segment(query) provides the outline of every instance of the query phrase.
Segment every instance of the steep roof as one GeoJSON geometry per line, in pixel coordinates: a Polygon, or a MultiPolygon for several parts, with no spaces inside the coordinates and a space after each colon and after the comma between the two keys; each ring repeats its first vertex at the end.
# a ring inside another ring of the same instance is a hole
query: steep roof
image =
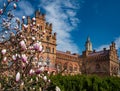
{"type": "Polygon", "coordinates": [[[105,50],[103,51],[93,52],[88,54],[87,59],[98,60],[105,60],[109,58],[109,50],[105,50]]]}

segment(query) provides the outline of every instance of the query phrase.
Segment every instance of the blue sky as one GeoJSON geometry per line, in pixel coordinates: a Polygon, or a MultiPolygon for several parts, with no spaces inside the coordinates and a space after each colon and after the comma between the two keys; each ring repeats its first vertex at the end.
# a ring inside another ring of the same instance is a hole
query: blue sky
{"type": "MultiPolygon", "coordinates": [[[[53,31],[56,32],[57,32],[57,45],[58,43],[57,49],[60,50],[64,51],[69,50],[73,52],[81,53],[84,49],[84,47],[87,36],[90,36],[93,46],[93,49],[100,50],[104,47],[106,47],[108,48],[111,42],[114,41],[116,42],[116,45],[119,50],[120,46],[120,4],[120,0],[23,0],[17,4],[18,6],[16,13],[15,11],[16,16],[20,17],[24,15],[31,16],[33,16],[35,11],[35,10],[39,10],[44,13],[46,14],[46,21],[47,21],[53,24],[53,31]]],[[[4,2],[6,0],[1,0],[0,3],[4,2]]]]}

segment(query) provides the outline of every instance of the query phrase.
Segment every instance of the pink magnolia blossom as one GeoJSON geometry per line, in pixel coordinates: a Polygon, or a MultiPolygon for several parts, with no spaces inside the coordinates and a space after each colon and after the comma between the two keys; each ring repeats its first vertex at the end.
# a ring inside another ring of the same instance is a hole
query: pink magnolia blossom
{"type": "Polygon", "coordinates": [[[0,14],[4,13],[3,12],[3,9],[0,9],[0,14]]]}
{"type": "Polygon", "coordinates": [[[47,81],[47,76],[44,76],[43,79],[45,81],[47,81]]]}
{"type": "Polygon", "coordinates": [[[5,35],[6,34],[9,32],[5,31],[5,35]]]}
{"type": "Polygon", "coordinates": [[[32,40],[35,40],[35,37],[32,37],[32,40]]]}
{"type": "Polygon", "coordinates": [[[45,70],[44,67],[40,67],[39,70],[43,72],[45,70]]]}
{"type": "Polygon", "coordinates": [[[34,49],[40,52],[42,51],[42,47],[41,42],[38,42],[33,45],[34,49]]]}
{"type": "Polygon", "coordinates": [[[3,60],[5,63],[7,61],[7,57],[4,57],[3,60]]]}
{"type": "Polygon", "coordinates": [[[1,51],[3,55],[6,54],[6,49],[4,49],[1,51]]]}
{"type": "Polygon", "coordinates": [[[20,75],[19,71],[16,75],[16,81],[17,83],[20,79],[20,75]]]}
{"type": "Polygon", "coordinates": [[[26,50],[27,49],[26,46],[25,42],[22,40],[21,42],[20,40],[20,45],[23,50],[26,50]]]}
{"type": "Polygon", "coordinates": [[[27,63],[27,56],[24,54],[23,55],[22,53],[21,58],[24,63],[27,63]]]}
{"type": "Polygon", "coordinates": [[[25,19],[27,17],[23,16],[22,15],[22,19],[25,19]]]}
{"type": "Polygon", "coordinates": [[[56,85],[55,91],[61,91],[59,87],[57,86],[56,85]]]}
{"type": "Polygon", "coordinates": [[[41,66],[42,66],[42,62],[38,62],[38,65],[41,66]]]}
{"type": "Polygon", "coordinates": [[[34,21],[37,19],[34,17],[31,19],[34,21]]]}
{"type": "Polygon", "coordinates": [[[34,49],[33,46],[29,46],[28,49],[33,50],[34,49]]]}
{"type": "Polygon", "coordinates": [[[23,25],[25,30],[28,29],[28,25],[24,25],[26,24],[23,25]]]}
{"type": "Polygon", "coordinates": [[[15,10],[17,6],[17,5],[14,3],[13,6],[15,10]]]}
{"type": "Polygon", "coordinates": [[[41,73],[40,69],[38,69],[34,72],[37,74],[40,74],[41,73]]]}
{"type": "Polygon", "coordinates": [[[17,56],[16,55],[12,55],[12,58],[15,62],[17,58],[17,56]]]}
{"type": "Polygon", "coordinates": [[[34,70],[32,68],[29,72],[30,75],[34,74],[34,70]]]}

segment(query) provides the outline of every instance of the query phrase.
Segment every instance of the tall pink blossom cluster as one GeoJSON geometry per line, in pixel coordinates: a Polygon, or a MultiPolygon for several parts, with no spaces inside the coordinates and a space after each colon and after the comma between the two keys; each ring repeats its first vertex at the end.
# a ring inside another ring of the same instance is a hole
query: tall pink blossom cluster
{"type": "Polygon", "coordinates": [[[41,42],[36,42],[38,43],[33,44],[34,50],[41,52],[42,52],[42,47],[41,42]]]}
{"type": "Polygon", "coordinates": [[[22,50],[26,50],[27,48],[24,40],[21,40],[23,41],[19,41],[21,42],[19,43],[22,49],[22,50]]]}

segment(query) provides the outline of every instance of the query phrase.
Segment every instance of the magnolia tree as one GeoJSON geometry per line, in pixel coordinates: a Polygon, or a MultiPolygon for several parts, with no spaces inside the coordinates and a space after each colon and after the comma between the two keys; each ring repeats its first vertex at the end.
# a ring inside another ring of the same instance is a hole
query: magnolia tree
{"type": "Polygon", "coordinates": [[[22,17],[22,23],[21,23],[19,18],[16,18],[12,12],[17,7],[16,2],[17,4],[18,0],[9,0],[4,3],[2,8],[0,10],[0,19],[1,24],[0,26],[1,32],[2,38],[1,36],[0,51],[1,51],[0,56],[0,90],[7,91],[21,91],[26,90],[24,91],[39,90],[44,90],[51,87],[50,84],[51,83],[49,77],[51,75],[47,69],[46,64],[47,63],[43,61],[42,63],[40,60],[41,56],[44,52],[44,50],[42,48],[41,41],[45,33],[45,31],[40,33],[39,28],[34,26],[35,24],[35,18],[33,18],[31,23],[29,25],[25,24],[25,16],[22,17]],[[42,35],[41,36],[41,38],[37,38],[38,34],[42,35]],[[20,29],[20,25],[21,25],[23,30],[20,29]]]}

